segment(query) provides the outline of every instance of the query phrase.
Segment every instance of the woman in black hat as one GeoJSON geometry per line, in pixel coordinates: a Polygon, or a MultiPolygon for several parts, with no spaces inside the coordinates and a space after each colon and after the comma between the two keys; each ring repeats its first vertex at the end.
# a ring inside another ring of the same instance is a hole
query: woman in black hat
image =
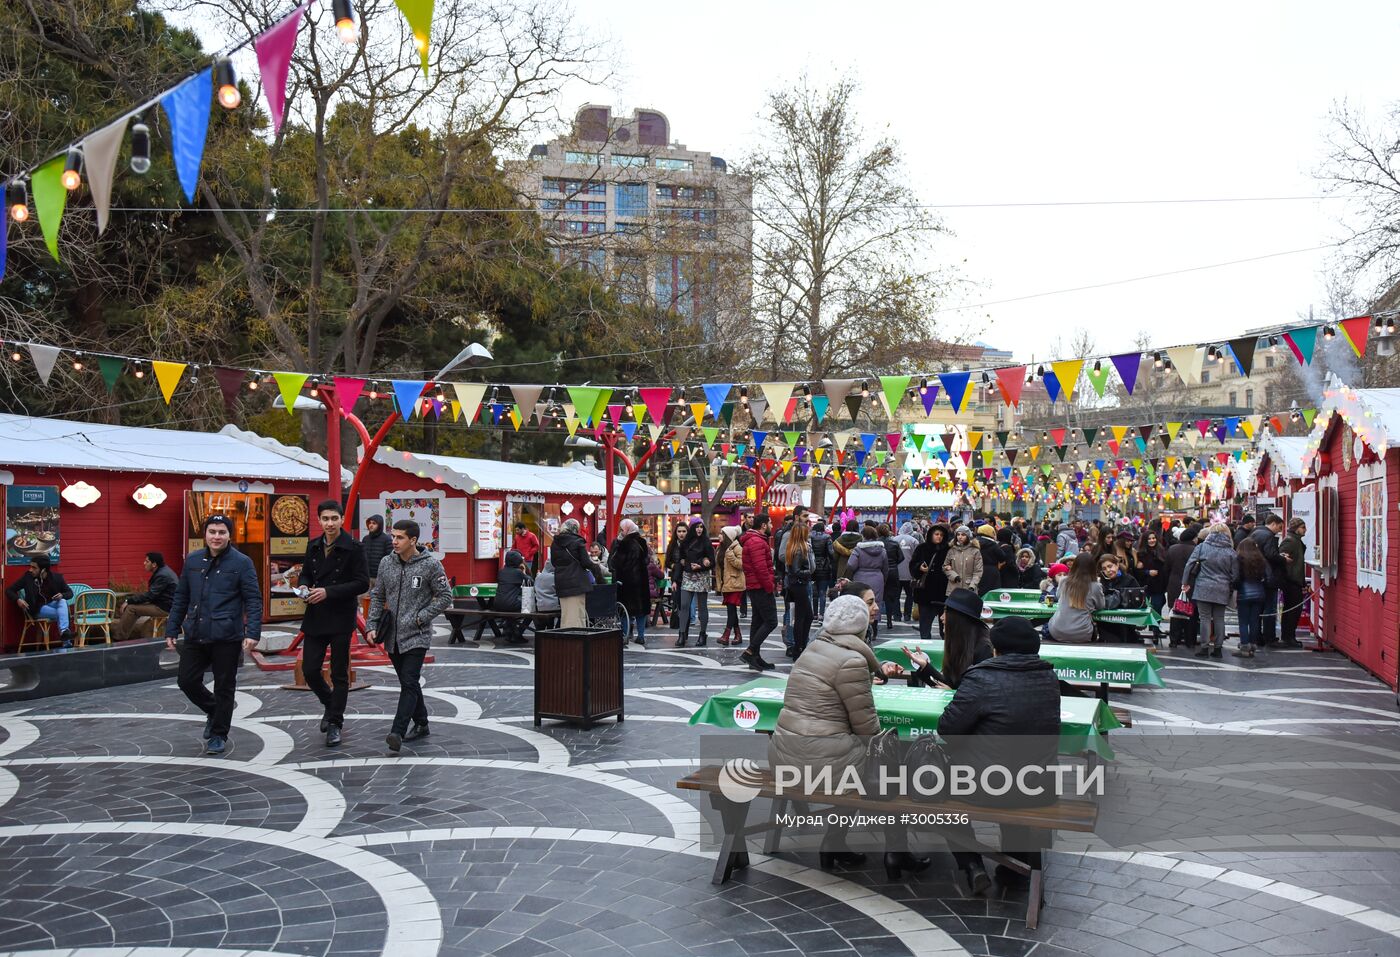
{"type": "Polygon", "coordinates": [[[975,664],[992,657],[993,651],[988,627],[982,617],[983,600],[971,589],[956,589],[947,595],[941,622],[941,632],[944,642],[943,670],[934,669],[925,653],[909,647],[903,649],[916,668],[912,675],[916,682],[925,686],[955,689],[966,671],[975,664]]]}

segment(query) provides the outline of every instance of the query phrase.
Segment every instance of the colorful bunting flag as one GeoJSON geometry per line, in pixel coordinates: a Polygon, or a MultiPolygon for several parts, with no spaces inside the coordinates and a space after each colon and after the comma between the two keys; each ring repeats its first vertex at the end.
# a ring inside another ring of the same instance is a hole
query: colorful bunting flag
{"type": "Polygon", "coordinates": [[[211,68],[206,68],[165,94],[160,101],[170,123],[173,156],[179,180],[189,202],[193,204],[204,151],[212,102],[212,87],[211,68]]]}
{"type": "Polygon", "coordinates": [[[1343,335],[1353,350],[1356,356],[1360,357],[1364,352],[1372,322],[1371,316],[1362,316],[1342,320],[1338,325],[1343,335]]]}
{"type": "Polygon", "coordinates": [[[486,391],[486,385],[474,383],[452,383],[454,393],[468,424],[473,424],[477,419],[480,407],[486,391]]]}
{"type": "Polygon", "coordinates": [[[911,380],[910,376],[879,376],[882,392],[882,396],[888,416],[894,418],[911,380]]]}
{"type": "Polygon", "coordinates": [[[31,177],[30,186],[34,208],[47,246],[55,262],[60,261],[57,243],[59,231],[68,193],[61,180],[65,162],[63,157],[56,157],[36,169],[31,177]]]}
{"type": "Polygon", "coordinates": [[[964,408],[969,391],[969,384],[971,376],[970,372],[954,372],[952,373],[940,373],[939,376],[943,389],[947,394],[951,405],[954,411],[960,411],[964,408]]]}
{"type": "Polygon", "coordinates": [[[1066,403],[1072,401],[1074,392],[1085,360],[1081,359],[1059,361],[1051,363],[1054,374],[1063,391],[1066,403]]]}
{"type": "Polygon", "coordinates": [[[419,53],[423,72],[426,77],[429,71],[428,61],[431,25],[434,4],[434,0],[394,0],[407,21],[413,36],[414,44],[419,53]]]}
{"type": "MultiPolygon", "coordinates": [[[[99,356],[98,363],[100,372],[109,393],[113,392],[125,364],[122,358],[110,356],[99,356]]],[[[224,388],[221,374],[232,373],[236,374],[238,378],[233,387],[235,396],[243,380],[243,373],[239,370],[215,369],[215,376],[222,390],[224,388]]],[[[227,405],[231,400],[226,389],[224,398],[227,405]]]]}
{"type": "Polygon", "coordinates": [[[93,197],[99,236],[104,232],[108,222],[112,185],[117,157],[126,132],[127,118],[123,118],[85,137],[82,142],[84,169],[90,193],[93,197]]]}
{"type": "MultiPolygon", "coordinates": [[[[245,379],[244,370],[222,367],[215,367],[214,372],[215,379],[220,389],[226,410],[232,413],[245,379]]],[[[118,359],[112,361],[113,366],[110,377],[108,363],[105,358],[99,360],[103,376],[107,382],[109,391],[114,387],[116,379],[122,368],[122,361],[118,359]]]]}
{"type": "Polygon", "coordinates": [[[164,400],[169,406],[174,391],[178,384],[187,366],[185,363],[181,363],[153,360],[152,367],[164,400]]]}
{"type": "Polygon", "coordinates": [[[1291,330],[1283,334],[1283,338],[1299,364],[1311,365],[1315,349],[1318,327],[1311,326],[1291,330]]]}
{"type": "Polygon", "coordinates": [[[715,384],[706,384],[702,386],[710,413],[716,419],[721,417],[721,409],[732,387],[732,383],[717,383],[715,384]]]}
{"type": "Polygon", "coordinates": [[[272,374],[289,415],[295,413],[294,407],[296,398],[300,395],[301,389],[309,377],[307,374],[287,372],[273,372],[272,374]]]}
{"type": "Polygon", "coordinates": [[[1251,375],[1254,358],[1258,343],[1258,337],[1247,336],[1229,340],[1227,344],[1241,373],[1247,378],[1251,375]]]}
{"type": "Polygon", "coordinates": [[[639,389],[638,394],[652,420],[658,424],[663,424],[672,391],[669,387],[649,387],[639,389]]]}
{"type": "Polygon", "coordinates": [[[297,31],[308,4],[303,3],[285,18],[254,39],[254,47],[275,136],[280,130],[285,114],[285,91],[290,62],[295,46],[297,31]]]}
{"type": "Polygon", "coordinates": [[[1128,353],[1112,356],[1111,360],[1128,394],[1132,395],[1141,366],[1141,353],[1128,353]]]}
{"type": "Polygon", "coordinates": [[[32,361],[44,385],[48,386],[55,364],[62,350],[58,347],[46,345],[30,343],[28,347],[32,361]]]}
{"type": "Polygon", "coordinates": [[[400,415],[406,421],[410,420],[419,407],[418,401],[429,384],[425,381],[415,380],[393,380],[391,384],[394,391],[400,415]]]}
{"type": "Polygon", "coordinates": [[[343,414],[348,415],[352,413],[354,407],[365,387],[366,380],[357,378],[335,376],[333,380],[335,398],[338,406],[343,414]]]}

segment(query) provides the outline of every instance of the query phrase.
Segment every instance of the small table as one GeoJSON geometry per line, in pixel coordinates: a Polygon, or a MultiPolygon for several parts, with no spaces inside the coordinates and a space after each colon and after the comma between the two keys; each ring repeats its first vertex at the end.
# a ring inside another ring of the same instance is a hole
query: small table
{"type": "MultiPolygon", "coordinates": [[[[1043,642],[1040,648],[1040,657],[1051,663],[1061,681],[1079,684],[1095,684],[1099,686],[1098,698],[1107,703],[1110,685],[1166,687],[1161,675],[1162,666],[1148,646],[1094,644],[1078,645],[1043,642]]],[[[941,668],[944,655],[944,641],[934,640],[894,640],[882,642],[873,648],[877,660],[895,662],[908,670],[913,665],[904,653],[904,645],[925,652],[934,668],[941,668]]]]}
{"type": "MultiPolygon", "coordinates": [[[[984,608],[990,609],[993,619],[999,619],[1015,616],[1034,621],[1048,621],[1054,614],[1055,606],[1044,604],[1040,591],[1006,589],[990,592],[983,596],[984,608]],[[1008,600],[1002,600],[1002,596],[1009,596],[1008,600]]],[[[1162,620],[1150,606],[1137,609],[1106,609],[1093,613],[1095,622],[1101,622],[1128,625],[1138,629],[1159,626],[1162,620]]]]}
{"type": "MultiPolygon", "coordinates": [[[[710,697],[691,717],[689,724],[706,724],[723,728],[769,732],[774,730],[782,709],[786,686],[786,678],[764,676],[710,697]]],[[[905,682],[893,682],[873,686],[872,693],[881,726],[897,728],[901,739],[935,732],[939,718],[954,695],[953,691],[925,688],[911,688],[905,682]]],[[[1123,727],[1105,701],[1094,698],[1061,698],[1061,729],[1059,751],[1066,754],[1090,753],[1111,761],[1114,755],[1103,732],[1123,727]]]]}

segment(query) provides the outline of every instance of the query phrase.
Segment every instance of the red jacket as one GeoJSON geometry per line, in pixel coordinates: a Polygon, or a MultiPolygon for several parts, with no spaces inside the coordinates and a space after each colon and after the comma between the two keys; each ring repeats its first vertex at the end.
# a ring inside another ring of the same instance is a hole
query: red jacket
{"type": "Polygon", "coordinates": [[[749,590],[759,590],[771,593],[776,591],[772,551],[768,537],[750,529],[740,536],[739,543],[742,549],[742,557],[745,580],[749,590]]]}
{"type": "Polygon", "coordinates": [[[519,552],[527,563],[532,562],[539,552],[540,548],[539,538],[527,530],[520,535],[515,537],[513,544],[514,549],[519,552]]]}

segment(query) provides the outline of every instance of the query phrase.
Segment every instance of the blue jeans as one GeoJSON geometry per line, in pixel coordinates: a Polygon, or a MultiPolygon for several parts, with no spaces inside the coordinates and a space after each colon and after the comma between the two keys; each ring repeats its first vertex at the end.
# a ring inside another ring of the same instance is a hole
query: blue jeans
{"type": "Polygon", "coordinates": [[[637,638],[644,642],[646,634],[647,615],[643,615],[637,616],[629,614],[627,621],[628,626],[624,631],[624,640],[631,639],[632,632],[635,628],[637,638]]]}
{"type": "Polygon", "coordinates": [[[66,601],[60,597],[51,602],[39,608],[35,614],[36,618],[53,620],[57,622],[60,633],[69,631],[69,609],[66,601]]]}
{"type": "Polygon", "coordinates": [[[1237,604],[1237,609],[1240,631],[1239,643],[1242,648],[1254,645],[1258,642],[1260,633],[1260,616],[1264,606],[1264,599],[1246,599],[1240,598],[1237,604]]]}
{"type": "Polygon", "coordinates": [[[813,579],[812,585],[813,595],[813,609],[815,617],[822,617],[827,603],[827,593],[833,584],[833,580],[829,578],[813,579]]]}

